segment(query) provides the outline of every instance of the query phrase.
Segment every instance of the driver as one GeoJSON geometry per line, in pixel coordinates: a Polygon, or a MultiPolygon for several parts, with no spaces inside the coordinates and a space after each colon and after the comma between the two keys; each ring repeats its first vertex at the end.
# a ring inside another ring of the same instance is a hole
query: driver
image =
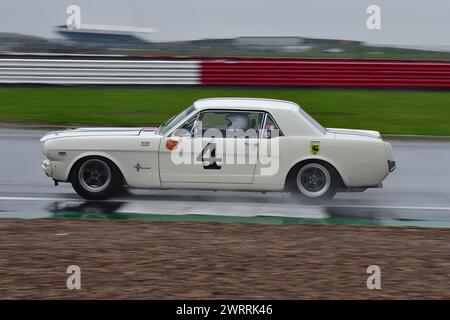
{"type": "Polygon", "coordinates": [[[229,114],[224,118],[228,121],[228,126],[227,130],[241,130],[245,131],[248,129],[249,125],[249,118],[247,114],[241,113],[231,113],[233,114],[229,114]]]}

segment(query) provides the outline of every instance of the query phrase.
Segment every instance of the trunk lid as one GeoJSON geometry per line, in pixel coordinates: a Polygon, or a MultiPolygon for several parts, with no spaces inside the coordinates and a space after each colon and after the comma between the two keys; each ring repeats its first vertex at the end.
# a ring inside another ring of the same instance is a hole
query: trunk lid
{"type": "Polygon", "coordinates": [[[374,139],[381,140],[381,136],[380,132],[371,130],[362,130],[350,129],[330,128],[326,128],[329,133],[335,134],[335,137],[345,139],[345,138],[364,139],[370,139],[368,140],[374,139]]]}

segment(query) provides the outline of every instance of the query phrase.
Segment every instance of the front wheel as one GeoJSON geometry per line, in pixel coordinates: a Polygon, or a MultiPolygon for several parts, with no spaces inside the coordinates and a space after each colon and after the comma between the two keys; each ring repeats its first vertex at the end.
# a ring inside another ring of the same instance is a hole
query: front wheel
{"type": "Polygon", "coordinates": [[[86,158],[76,163],[73,169],[71,180],[72,186],[79,195],[87,199],[96,200],[106,199],[115,193],[121,187],[121,178],[120,173],[116,166],[110,161],[106,159],[93,157],[95,158],[86,158]]]}
{"type": "Polygon", "coordinates": [[[336,192],[338,181],[337,174],[332,167],[321,163],[311,162],[299,167],[294,173],[294,188],[301,197],[301,198],[311,200],[320,200],[333,198],[336,192]]]}

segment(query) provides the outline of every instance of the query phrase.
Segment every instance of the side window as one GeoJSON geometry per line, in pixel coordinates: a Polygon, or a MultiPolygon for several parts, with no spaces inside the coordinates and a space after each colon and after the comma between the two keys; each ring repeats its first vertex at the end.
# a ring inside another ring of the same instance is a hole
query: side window
{"type": "Polygon", "coordinates": [[[201,121],[202,128],[205,129],[217,129],[221,130],[229,128],[228,127],[228,123],[226,119],[226,118],[228,114],[227,113],[219,112],[204,112],[200,115],[199,120],[200,123],[201,121]]]}
{"type": "Polygon", "coordinates": [[[194,117],[191,119],[182,126],[182,128],[190,132],[192,129],[194,125],[195,121],[197,118],[198,117],[194,117]]]}
{"type": "Polygon", "coordinates": [[[258,132],[261,128],[262,127],[263,115],[265,115],[261,112],[254,112],[249,115],[250,123],[250,129],[252,129],[258,132]]]}
{"type": "MultiPolygon", "coordinates": [[[[262,112],[226,111],[205,111],[200,115],[199,120],[196,124],[197,129],[201,127],[202,133],[203,134],[211,135],[210,132],[220,133],[224,137],[230,138],[233,137],[257,137],[262,124],[263,114],[262,112]]],[[[212,135],[216,136],[218,135],[214,134],[212,135]]]]}
{"type": "Polygon", "coordinates": [[[281,136],[283,135],[280,129],[270,114],[267,114],[267,115],[264,127],[262,131],[262,138],[269,139],[273,138],[274,137],[281,136]]]}
{"type": "Polygon", "coordinates": [[[195,116],[190,119],[183,125],[178,129],[174,131],[173,135],[176,136],[183,137],[187,137],[192,136],[192,130],[194,126],[196,119],[197,121],[197,116],[195,116]]]}

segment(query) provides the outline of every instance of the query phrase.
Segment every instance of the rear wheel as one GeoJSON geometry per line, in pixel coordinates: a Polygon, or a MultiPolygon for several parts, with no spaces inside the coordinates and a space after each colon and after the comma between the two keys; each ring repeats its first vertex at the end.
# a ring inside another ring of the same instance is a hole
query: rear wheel
{"type": "Polygon", "coordinates": [[[301,166],[293,172],[292,187],[301,198],[313,201],[316,200],[331,199],[335,195],[339,181],[338,179],[338,175],[334,168],[328,165],[316,162],[310,162],[301,166]]]}
{"type": "Polygon", "coordinates": [[[122,185],[120,172],[112,162],[103,158],[92,157],[83,159],[76,163],[73,169],[71,179],[72,186],[79,195],[87,199],[94,200],[98,200],[105,199],[111,196],[120,189],[121,185],[122,185]]]}

